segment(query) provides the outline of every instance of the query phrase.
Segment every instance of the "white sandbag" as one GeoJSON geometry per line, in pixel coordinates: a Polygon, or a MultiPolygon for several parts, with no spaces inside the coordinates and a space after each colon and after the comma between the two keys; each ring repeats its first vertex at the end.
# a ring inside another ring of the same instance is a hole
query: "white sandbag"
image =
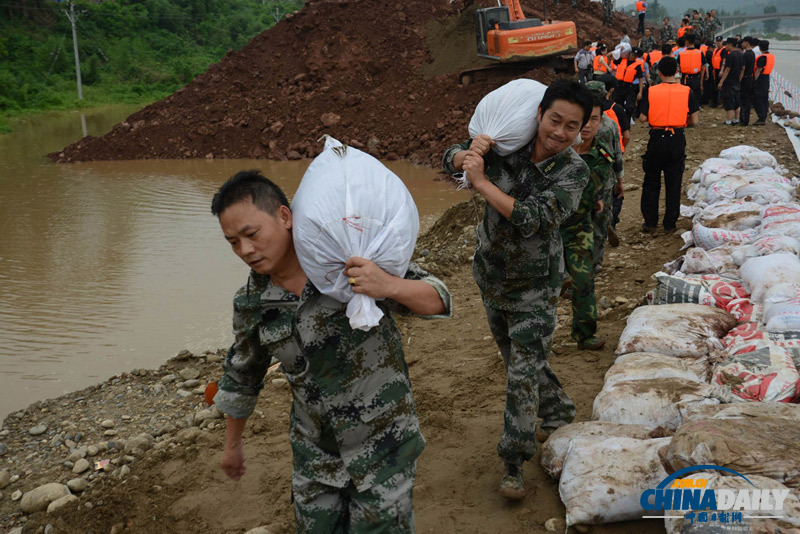
{"type": "Polygon", "coordinates": [[[794,203],[784,203],[786,204],[769,205],[764,208],[761,214],[762,222],[761,232],[789,236],[800,240],[800,204],[794,203]]]}
{"type": "Polygon", "coordinates": [[[761,215],[763,210],[763,206],[757,203],[740,200],[726,200],[708,206],[697,214],[695,221],[708,228],[718,228],[736,231],[749,230],[761,224],[761,215]]]}
{"type": "Polygon", "coordinates": [[[729,199],[737,198],[737,191],[743,187],[750,185],[745,179],[734,176],[727,176],[709,185],[706,189],[706,198],[709,203],[714,203],[729,199]]]}
{"type": "Polygon", "coordinates": [[[679,271],[672,275],[660,271],[654,275],[657,281],[656,290],[649,291],[646,295],[647,304],[652,305],[677,304],[687,303],[700,304],[708,306],[714,306],[714,299],[710,292],[703,284],[700,275],[688,275],[679,271]]]}
{"type": "Polygon", "coordinates": [[[698,419],[745,419],[769,417],[789,420],[793,424],[800,423],[800,405],[794,404],[774,402],[739,402],[731,404],[705,405],[687,405],[681,409],[683,421],[698,419]]]}
{"type": "Polygon", "coordinates": [[[797,187],[797,180],[789,178],[781,174],[774,169],[768,168],[745,170],[738,170],[731,174],[745,179],[750,183],[763,183],[773,185],[784,189],[791,192],[795,191],[797,187]]]}
{"type": "Polygon", "coordinates": [[[765,294],[763,320],[766,330],[770,332],[793,332],[800,331],[800,285],[783,283],[771,287],[765,294]]]}
{"type": "Polygon", "coordinates": [[[468,128],[470,136],[474,138],[480,134],[486,134],[496,142],[492,149],[501,156],[511,154],[528,144],[534,137],[538,129],[537,113],[539,105],[547,88],[545,84],[529,79],[516,79],[498,88],[484,96],[476,107],[468,128]]]}
{"type": "Polygon", "coordinates": [[[687,250],[683,257],[683,261],[680,271],[686,274],[707,274],[712,273],[733,278],[740,278],[739,269],[731,255],[738,245],[729,243],[715,248],[708,251],[700,247],[694,247],[687,250]]]}
{"type": "Polygon", "coordinates": [[[697,183],[692,183],[687,189],[686,195],[688,199],[694,202],[706,202],[707,196],[706,187],[701,184],[697,183]]]}
{"type": "Polygon", "coordinates": [[[636,424],[654,428],[659,426],[669,429],[677,429],[682,421],[680,407],[691,404],[718,404],[721,398],[731,398],[724,390],[699,381],[693,381],[682,378],[659,378],[651,379],[620,381],[603,387],[594,400],[592,420],[605,421],[626,424],[636,424]]]}
{"type": "Polygon", "coordinates": [[[644,515],[653,515],[641,508],[640,497],[645,490],[655,487],[668,476],[659,458],[659,450],[669,444],[671,437],[645,440],[616,437],[586,445],[573,447],[567,456],[559,484],[559,494],[566,508],[567,526],[582,524],[596,524],[639,519],[644,515]]]}
{"type": "Polygon", "coordinates": [[[734,355],[714,368],[712,379],[712,383],[721,386],[729,387],[734,395],[748,401],[769,402],[794,402],[800,393],[800,377],[789,352],[784,348],[772,343],[765,343],[762,347],[754,351],[741,353],[734,355]]]}
{"type": "Polygon", "coordinates": [[[679,357],[699,358],[723,347],[720,338],[736,325],[736,319],[724,310],[698,304],[667,304],[658,306],[646,306],[637,308],[629,317],[625,328],[620,337],[616,352],[617,356],[633,352],[652,352],[679,357]]]}
{"type": "Polygon", "coordinates": [[[762,234],[751,242],[745,245],[741,245],[733,250],[731,254],[732,259],[736,265],[741,266],[747,259],[781,252],[785,252],[800,256],[800,241],[794,237],[779,235],[768,233],[764,234],[762,226],[762,234]]]}
{"type": "Polygon", "coordinates": [[[734,173],[737,169],[736,161],[723,158],[708,158],[700,165],[700,170],[702,177],[702,181],[706,186],[713,182],[706,181],[710,175],[717,175],[719,178],[734,173]]]}
{"type": "Polygon", "coordinates": [[[571,447],[578,449],[610,437],[624,437],[638,439],[648,439],[652,429],[641,425],[631,425],[594,421],[569,424],[561,427],[552,433],[542,446],[541,465],[550,476],[557,480],[560,478],[565,459],[571,447]]]}
{"type": "Polygon", "coordinates": [[[687,358],[677,358],[654,353],[630,353],[618,357],[605,374],[604,387],[623,381],[669,378],[677,378],[697,382],[706,382],[710,373],[710,366],[706,358],[691,359],[687,358]]]}
{"type": "Polygon", "coordinates": [[[419,219],[416,206],[404,183],[375,158],[354,148],[345,146],[328,136],[323,151],[311,164],[304,175],[292,202],[294,243],[301,266],[308,277],[322,293],[348,304],[346,312],[352,328],[367,330],[377,325],[383,314],[372,298],[353,293],[344,269],[346,261],[352,257],[362,257],[372,261],[390,274],[402,277],[406,273],[414,248],[419,228],[419,219]]]}
{"type": "MultiPolygon", "coordinates": [[[[683,480],[704,481],[703,487],[708,491],[714,490],[718,507],[724,504],[720,490],[733,490],[732,496],[737,499],[740,491],[748,492],[750,506],[745,508],[737,508],[735,499],[732,508],[726,508],[726,523],[721,522],[718,515],[721,510],[704,510],[706,521],[702,521],[697,511],[688,517],[684,517],[691,510],[670,510],[666,512],[665,525],[667,534],[708,534],[712,532],[740,532],[748,534],[781,533],[787,534],[800,532],[800,499],[788,487],[773,479],[757,475],[749,475],[746,479],[717,471],[693,473],[682,478],[683,480]],[[741,521],[732,522],[732,514],[735,511],[742,514],[741,521]],[[761,510],[759,504],[766,500],[770,510],[761,510]],[[755,494],[751,492],[758,491],[757,503],[755,494]]],[[[702,484],[694,482],[697,486],[702,484]]],[[[742,499],[741,506],[745,504],[742,499]]]]}
{"type": "Polygon", "coordinates": [[[740,268],[744,286],[751,293],[750,300],[757,304],[762,304],[767,291],[776,284],[787,283],[800,284],[800,260],[795,254],[779,253],[752,258],[744,262],[740,268]]]}
{"type": "Polygon", "coordinates": [[[764,205],[779,203],[790,202],[794,197],[794,191],[788,191],[784,188],[780,186],[767,183],[752,183],[739,188],[735,191],[735,198],[744,199],[764,205]]]}
{"type": "Polygon", "coordinates": [[[714,228],[708,228],[698,223],[694,223],[692,230],[692,236],[694,244],[707,250],[715,248],[728,243],[746,243],[752,240],[758,235],[758,231],[754,229],[741,231],[736,231],[714,228]]]}
{"type": "Polygon", "coordinates": [[[746,169],[756,169],[766,167],[777,167],[777,161],[771,154],[755,147],[744,145],[740,145],[720,151],[720,158],[734,160],[736,161],[739,168],[746,169]]]}
{"type": "Polygon", "coordinates": [[[797,450],[800,439],[800,425],[787,423],[787,419],[764,417],[752,417],[739,419],[699,419],[686,421],[675,433],[665,456],[671,470],[675,471],[691,466],[712,464],[729,468],[745,475],[760,475],[774,479],[792,488],[800,488],[800,455],[797,450]]]}

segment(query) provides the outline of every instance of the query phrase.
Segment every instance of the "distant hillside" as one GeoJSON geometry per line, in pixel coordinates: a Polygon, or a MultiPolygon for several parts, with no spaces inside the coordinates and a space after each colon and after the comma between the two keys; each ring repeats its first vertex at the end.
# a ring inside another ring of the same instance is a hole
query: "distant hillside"
{"type": "MultiPolygon", "coordinates": [[[[232,49],[240,49],[253,37],[272,26],[286,14],[302,7],[303,0],[107,0],[102,2],[76,1],[78,41],[84,90],[84,105],[111,102],[149,102],[167,95],[189,82],[232,49]]],[[[47,0],[0,0],[0,114],[31,110],[72,107],[78,105],[71,26],[65,14],[66,3],[47,0]]]]}

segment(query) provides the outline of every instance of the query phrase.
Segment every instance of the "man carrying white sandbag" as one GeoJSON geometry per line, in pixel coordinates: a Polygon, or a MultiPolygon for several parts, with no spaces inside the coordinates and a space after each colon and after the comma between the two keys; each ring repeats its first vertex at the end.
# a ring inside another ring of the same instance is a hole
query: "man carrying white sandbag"
{"type": "MultiPolygon", "coordinates": [[[[392,309],[428,316],[450,315],[450,295],[442,282],[411,264],[404,278],[389,274],[369,260],[355,257],[338,267],[346,271],[353,293],[377,299],[383,315],[376,326],[366,330],[351,328],[345,304],[325,294],[307,276],[298,257],[293,231],[294,220],[285,195],[277,186],[256,171],[242,171],[225,183],[213,198],[212,209],[234,251],[251,269],[247,282],[234,296],[234,342],[223,364],[224,374],[213,402],[227,415],[225,445],[221,465],[226,474],[237,481],[246,472],[242,437],[247,418],[253,413],[271,358],[277,358],[293,393],[289,435],[293,453],[292,488],[298,532],[360,532],[378,530],[389,532],[413,532],[412,490],[418,457],[424,447],[399,334],[391,314],[392,309]]],[[[351,224],[368,223],[357,217],[364,206],[353,205],[351,224]]],[[[332,164],[327,175],[331,181],[341,178],[332,164]]],[[[342,158],[350,148],[340,150],[342,158]]]]}
{"type": "Polygon", "coordinates": [[[534,456],[537,446],[535,437],[538,415],[543,419],[543,430],[553,430],[572,421],[576,410],[547,361],[555,328],[556,306],[563,275],[563,249],[558,227],[577,207],[589,177],[588,166],[571,147],[591,115],[593,98],[587,88],[574,81],[558,80],[549,87],[542,98],[536,116],[539,132],[513,152],[504,156],[492,151],[493,139],[483,133],[464,143],[452,146],[444,153],[444,170],[451,174],[464,169],[471,184],[487,201],[483,219],[477,230],[479,244],[474,256],[473,275],[481,291],[490,328],[502,354],[507,373],[507,383],[504,431],[497,450],[505,465],[505,472],[500,485],[500,494],[508,498],[521,500],[525,495],[521,464],[534,456]]]}

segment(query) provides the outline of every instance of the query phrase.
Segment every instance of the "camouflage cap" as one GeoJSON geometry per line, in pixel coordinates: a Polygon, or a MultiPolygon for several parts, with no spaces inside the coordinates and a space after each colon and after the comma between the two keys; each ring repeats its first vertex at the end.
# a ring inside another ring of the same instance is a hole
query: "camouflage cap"
{"type": "Polygon", "coordinates": [[[586,83],[586,86],[593,95],[594,96],[598,96],[601,98],[605,98],[607,91],[603,82],[595,80],[596,81],[590,81],[586,83]]]}

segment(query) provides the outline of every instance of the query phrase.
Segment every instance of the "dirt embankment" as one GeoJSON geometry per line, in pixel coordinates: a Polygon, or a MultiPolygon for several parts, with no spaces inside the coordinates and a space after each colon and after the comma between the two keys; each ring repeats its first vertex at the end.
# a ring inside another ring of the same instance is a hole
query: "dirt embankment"
{"type": "MultiPolygon", "coordinates": [[[[383,159],[402,159],[438,167],[443,148],[466,136],[467,124],[475,105],[485,93],[511,79],[514,74],[493,78],[489,85],[459,86],[457,72],[487,63],[477,58],[474,36],[474,5],[467,0],[351,0],[309,1],[301,11],[254,38],[245,48],[231,53],[178,92],[139,111],[101,137],[87,137],[49,156],[59,162],[160,158],[243,158],[296,159],[317,156],[322,146],[316,141],[324,132],[383,159]]],[[[577,11],[565,0],[559,4],[549,3],[548,17],[576,21],[579,42],[586,38],[617,42],[625,29],[634,27],[631,18],[619,14],[613,29],[601,28],[601,3],[580,0],[577,11]]],[[[547,83],[557,77],[552,67],[539,67],[522,75],[547,83]]],[[[542,15],[537,1],[523,4],[529,18],[542,15]]],[[[490,0],[475,2],[482,7],[496,4],[490,0]]]]}

